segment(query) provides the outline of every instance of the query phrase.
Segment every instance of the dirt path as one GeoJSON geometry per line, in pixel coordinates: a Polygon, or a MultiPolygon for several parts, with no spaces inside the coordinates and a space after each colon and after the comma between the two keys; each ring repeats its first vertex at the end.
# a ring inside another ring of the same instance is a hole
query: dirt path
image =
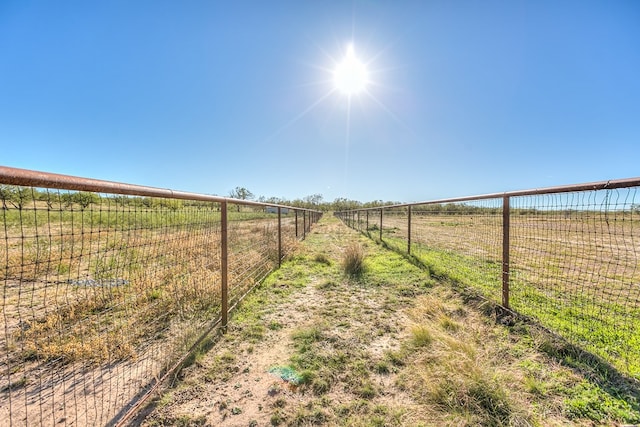
{"type": "MultiPolygon", "coordinates": [[[[181,380],[165,393],[142,423],[146,426],[201,425],[213,426],[330,425],[372,426],[459,425],[592,425],[591,421],[567,410],[568,389],[582,381],[581,377],[537,351],[531,337],[514,336],[484,313],[482,303],[465,301],[447,286],[436,283],[427,273],[345,227],[333,217],[325,217],[315,227],[294,257],[245,300],[232,317],[228,331],[210,350],[182,372],[181,380]],[[364,247],[366,272],[362,278],[349,278],[342,272],[341,261],[346,247],[355,242],[364,247]]],[[[605,424],[617,425],[612,416],[605,424]]]]}
{"type": "MultiPolygon", "coordinates": [[[[322,324],[325,336],[336,335],[349,346],[362,347],[364,341],[369,343],[372,356],[381,358],[384,352],[398,346],[397,327],[390,325],[383,326],[391,333],[375,337],[357,337],[358,333],[369,332],[368,323],[372,320],[388,322],[382,308],[385,301],[378,298],[373,290],[360,285],[345,286],[348,281],[341,275],[339,265],[343,250],[351,242],[359,241],[359,237],[336,221],[332,220],[320,223],[308,238],[295,261],[306,260],[313,264],[310,268],[286,266],[252,296],[231,321],[228,333],[209,353],[183,372],[184,382],[165,396],[154,413],[147,417],[144,425],[170,425],[178,423],[224,426],[263,426],[286,422],[288,409],[295,406],[304,408],[317,398],[318,393],[280,378],[277,373],[269,373],[270,369],[289,366],[291,357],[296,351],[292,337],[296,332],[322,324]],[[255,299],[263,300],[269,304],[254,304],[255,299]]],[[[400,390],[380,396],[380,402],[411,401],[400,390]]],[[[340,402],[344,391],[337,387],[323,395],[333,403],[340,402]]],[[[389,376],[376,375],[375,381],[389,386],[392,382],[389,376]]],[[[324,418],[318,412],[315,417],[324,418]]]]}

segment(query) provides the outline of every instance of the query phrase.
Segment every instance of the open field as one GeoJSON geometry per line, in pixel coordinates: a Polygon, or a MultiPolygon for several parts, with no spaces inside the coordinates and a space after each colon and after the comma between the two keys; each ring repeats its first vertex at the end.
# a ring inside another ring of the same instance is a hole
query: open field
{"type": "Polygon", "coordinates": [[[282,218],[261,208],[230,204],[225,232],[218,202],[185,204],[162,200],[92,196],[92,203],[58,202],[36,198],[1,209],[0,260],[2,302],[0,380],[0,418],[14,425],[53,424],[113,424],[189,355],[195,377],[185,375],[185,392],[175,389],[164,395],[147,421],[150,425],[228,424],[345,425],[581,425],[638,422],[640,272],[637,260],[640,222],[637,209],[596,210],[514,209],[510,217],[509,307],[537,322],[535,326],[494,307],[502,298],[502,214],[494,202],[480,206],[455,205],[454,212],[415,210],[409,233],[407,211],[391,210],[379,224],[374,216],[356,221],[357,228],[383,244],[378,245],[348,230],[334,218],[326,219],[297,253],[298,240],[308,232],[309,218],[283,212],[282,218]],[[222,321],[223,279],[228,278],[229,307],[234,305],[276,268],[286,253],[294,258],[243,304],[219,344],[207,334],[222,321]],[[207,363],[197,351],[214,346],[207,363]],[[212,398],[196,399],[205,389],[212,398]],[[567,338],[567,343],[538,325],[567,338]],[[405,254],[411,237],[411,256],[405,254]],[[477,291],[494,303],[479,298],[477,291]]]}
{"type": "Polygon", "coordinates": [[[292,259],[288,260],[245,300],[234,314],[228,331],[194,358],[193,363],[138,421],[145,426],[307,426],[312,425],[343,426],[492,426],[615,425],[640,422],[638,386],[615,378],[543,330],[522,322],[507,326],[497,323],[493,304],[466,293],[460,293],[425,270],[342,225],[337,219],[327,215],[319,222],[292,259]],[[354,244],[362,247],[364,271],[358,272],[346,258],[352,256],[354,244]]]}
{"type": "MultiPolygon", "coordinates": [[[[14,425],[52,424],[106,424],[135,401],[136,396],[155,381],[192,346],[201,334],[219,321],[221,313],[221,249],[220,212],[214,207],[155,207],[143,209],[104,202],[82,210],[52,210],[40,201],[31,206],[0,211],[3,227],[0,233],[0,262],[2,302],[0,345],[2,349],[0,385],[0,419],[9,421],[14,425]]],[[[229,211],[228,232],[228,265],[229,305],[233,304],[278,265],[278,220],[272,213],[238,211],[229,211]]],[[[297,243],[295,217],[291,214],[282,216],[282,253],[290,253],[297,243]]]]}
{"type": "MultiPolygon", "coordinates": [[[[543,325],[559,333],[574,343],[600,356],[631,376],[640,379],[640,288],[640,273],[638,254],[640,250],[640,214],[628,211],[537,211],[520,211],[510,216],[510,279],[509,300],[511,308],[524,315],[533,317],[543,325]]],[[[413,214],[411,224],[411,253],[436,273],[478,290],[496,302],[502,302],[502,213],[498,210],[489,208],[468,213],[459,210],[450,214],[413,214]]],[[[382,235],[384,242],[400,251],[407,252],[408,220],[406,212],[384,215],[382,235]]],[[[379,218],[371,215],[368,236],[379,239],[379,218]]],[[[355,225],[364,231],[368,225],[362,219],[355,225]]]]}

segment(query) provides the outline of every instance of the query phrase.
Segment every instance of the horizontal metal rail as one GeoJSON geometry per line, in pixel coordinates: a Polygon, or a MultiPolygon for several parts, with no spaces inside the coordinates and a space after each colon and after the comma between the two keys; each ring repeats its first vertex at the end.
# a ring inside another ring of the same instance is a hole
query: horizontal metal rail
{"type": "Polygon", "coordinates": [[[525,196],[549,194],[614,189],[640,186],[640,177],[635,178],[612,180],[570,185],[556,186],[532,189],[468,196],[406,203],[351,209],[339,212],[360,211],[399,208],[411,206],[434,204],[456,203],[460,202],[502,198],[507,197],[525,196]]]}
{"type": "Polygon", "coordinates": [[[0,183],[9,185],[26,186],[41,188],[51,188],[67,190],[140,196],[223,203],[224,202],[250,206],[277,207],[310,212],[318,212],[312,209],[238,199],[152,187],[74,176],[2,166],[0,166],[0,183]]]}

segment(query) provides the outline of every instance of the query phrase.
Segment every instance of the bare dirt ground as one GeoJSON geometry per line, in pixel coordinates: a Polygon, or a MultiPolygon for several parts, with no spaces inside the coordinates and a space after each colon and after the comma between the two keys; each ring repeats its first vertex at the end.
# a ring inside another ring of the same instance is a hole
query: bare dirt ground
{"type": "Polygon", "coordinates": [[[351,231],[334,218],[325,216],[315,227],[292,260],[273,274],[243,302],[231,319],[227,333],[221,336],[208,352],[199,356],[145,412],[146,418],[133,421],[134,426],[251,426],[292,425],[405,426],[428,425],[620,425],[638,415],[636,402],[620,403],[618,412],[602,410],[600,416],[574,410],[586,399],[571,393],[577,386],[592,391],[581,375],[538,350],[548,341],[535,336],[513,334],[505,327],[496,323],[483,303],[467,299],[429,277],[428,273],[351,231]],[[345,276],[340,264],[345,250],[354,241],[365,247],[365,276],[357,278],[345,276]]]}

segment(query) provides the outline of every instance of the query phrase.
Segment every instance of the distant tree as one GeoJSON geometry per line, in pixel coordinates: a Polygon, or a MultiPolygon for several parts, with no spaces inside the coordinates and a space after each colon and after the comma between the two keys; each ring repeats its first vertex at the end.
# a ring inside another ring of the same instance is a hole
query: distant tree
{"type": "Polygon", "coordinates": [[[247,189],[243,187],[236,187],[236,188],[230,191],[229,195],[231,198],[243,200],[251,200],[254,198],[254,194],[250,191],[247,189]]]}
{"type": "Polygon", "coordinates": [[[64,193],[60,196],[60,200],[62,204],[65,208],[72,208],[75,203],[80,206],[83,211],[92,204],[100,204],[100,198],[97,194],[89,192],[72,192],[70,193],[64,193]]]}
{"type": "Polygon", "coordinates": [[[52,192],[47,189],[39,191],[37,190],[34,191],[34,199],[44,202],[47,206],[49,210],[54,210],[54,203],[59,202],[59,197],[57,192],[52,192]]]}
{"type": "Polygon", "coordinates": [[[62,204],[65,208],[71,208],[73,205],[73,193],[64,193],[60,195],[60,200],[62,204]]]}
{"type": "Polygon", "coordinates": [[[118,206],[124,207],[128,205],[130,200],[128,199],[130,198],[124,195],[115,195],[111,197],[111,200],[118,206]]]}
{"type": "Polygon", "coordinates": [[[323,196],[320,194],[314,194],[305,197],[304,200],[306,207],[311,208],[316,208],[321,204],[323,200],[323,196]]]}
{"type": "Polygon", "coordinates": [[[12,186],[4,185],[0,185],[0,199],[2,202],[2,207],[3,211],[8,209],[7,202],[10,202],[13,193],[12,186]]]}
{"type": "Polygon", "coordinates": [[[149,208],[154,208],[157,206],[157,202],[155,198],[149,197],[142,197],[140,200],[142,207],[149,208]]]}
{"type": "MultiPolygon", "coordinates": [[[[230,198],[242,200],[251,200],[255,197],[253,193],[247,189],[243,187],[236,187],[236,188],[230,191],[229,196],[230,198]]],[[[237,211],[240,212],[241,208],[241,204],[237,204],[237,211]]]]}
{"type": "Polygon", "coordinates": [[[7,202],[17,209],[22,210],[26,202],[30,200],[34,200],[34,196],[32,188],[7,185],[0,185],[0,198],[2,201],[2,209],[4,210],[8,209],[7,202]]]}
{"type": "Polygon", "coordinates": [[[97,194],[90,192],[78,192],[73,194],[72,201],[80,205],[82,211],[84,210],[92,204],[100,204],[100,198],[97,194]]]}
{"type": "Polygon", "coordinates": [[[353,200],[349,200],[345,198],[336,198],[332,204],[332,209],[335,211],[341,211],[359,208],[359,207],[363,206],[361,202],[353,200]]]}
{"type": "Polygon", "coordinates": [[[289,205],[291,203],[283,199],[282,199],[278,197],[269,197],[261,196],[256,199],[256,200],[261,203],[289,205]]]}
{"type": "Polygon", "coordinates": [[[162,199],[158,202],[161,207],[170,209],[175,211],[176,210],[181,209],[184,205],[183,201],[182,200],[174,199],[162,199]]]}

